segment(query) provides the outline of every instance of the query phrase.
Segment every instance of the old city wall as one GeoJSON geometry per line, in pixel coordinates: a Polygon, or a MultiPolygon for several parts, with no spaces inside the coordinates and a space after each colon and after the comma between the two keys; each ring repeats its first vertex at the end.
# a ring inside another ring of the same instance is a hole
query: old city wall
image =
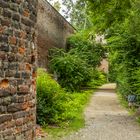
{"type": "Polygon", "coordinates": [[[75,30],[60,14],[45,0],[40,0],[39,3],[38,17],[37,21],[38,33],[37,41],[38,47],[38,63],[39,67],[41,67],[46,68],[48,63],[48,50],[51,48],[55,48],[53,47],[60,48],[65,48],[66,43],[66,39],[69,35],[74,33],[75,31],[75,30]]]}
{"type": "Polygon", "coordinates": [[[0,0],[0,140],[34,140],[35,138],[36,109],[35,104],[35,88],[36,66],[36,58],[35,29],[37,18],[37,4],[38,4],[37,0],[0,0]]]}

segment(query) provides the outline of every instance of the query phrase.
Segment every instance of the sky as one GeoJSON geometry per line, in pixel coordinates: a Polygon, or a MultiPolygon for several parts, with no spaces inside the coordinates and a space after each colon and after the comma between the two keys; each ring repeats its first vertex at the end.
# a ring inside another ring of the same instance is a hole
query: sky
{"type": "Polygon", "coordinates": [[[66,7],[62,5],[62,0],[50,0],[52,1],[48,0],[53,6],[53,3],[59,1],[61,5],[61,9],[60,12],[63,16],[62,8],[63,9],[66,7]]]}
{"type": "MultiPolygon", "coordinates": [[[[62,16],[64,16],[63,10],[67,9],[66,8],[63,4],[62,6],[62,0],[48,0],[53,6],[53,3],[59,1],[61,5],[61,7],[60,11],[59,11],[62,16]]],[[[69,17],[67,20],[70,21],[69,17]]],[[[74,1],[75,1],[76,0],[74,0],[74,1]]]]}

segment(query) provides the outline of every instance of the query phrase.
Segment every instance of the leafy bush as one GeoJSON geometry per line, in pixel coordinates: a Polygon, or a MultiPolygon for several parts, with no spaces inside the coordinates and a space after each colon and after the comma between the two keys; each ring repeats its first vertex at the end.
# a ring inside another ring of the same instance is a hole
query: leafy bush
{"type": "Polygon", "coordinates": [[[59,100],[58,100],[64,91],[63,92],[61,88],[56,81],[52,80],[51,76],[46,73],[42,70],[40,70],[42,69],[38,70],[37,85],[37,120],[39,124],[45,124],[46,122],[51,123],[58,122],[59,120],[59,118],[56,118],[58,114],[61,111],[63,111],[63,107],[59,106],[59,112],[56,105],[59,105],[59,100]]]}
{"type": "Polygon", "coordinates": [[[68,124],[75,119],[76,119],[81,116],[81,113],[84,107],[84,106],[88,100],[92,92],[90,91],[89,93],[89,91],[77,93],[78,92],[71,93],[65,92],[56,81],[52,79],[52,77],[41,69],[38,70],[37,85],[37,122],[42,125],[51,124],[60,125],[64,124],[68,124]]]}
{"type": "Polygon", "coordinates": [[[88,86],[93,88],[97,88],[97,86],[101,86],[103,84],[107,82],[106,75],[106,74],[100,71],[96,70],[95,69],[92,73],[92,79],[89,83],[88,81],[88,86]]]}
{"type": "MultiPolygon", "coordinates": [[[[69,38],[67,43],[69,49],[67,49],[67,51],[60,49],[55,48],[55,49],[50,50],[50,67],[51,71],[57,74],[57,79],[61,86],[71,91],[75,91],[80,89],[83,86],[87,85],[87,83],[91,81],[94,77],[92,73],[92,70],[97,68],[105,55],[105,49],[102,45],[91,42],[84,38],[78,34],[79,35],[74,35],[69,38]]],[[[96,73],[93,74],[96,75],[96,73]]]]}
{"type": "MultiPolygon", "coordinates": [[[[89,68],[89,67],[85,61],[81,59],[76,55],[72,55],[69,53],[64,53],[63,51],[63,55],[56,55],[52,57],[54,57],[51,61],[51,69],[57,73],[57,77],[59,82],[61,86],[66,88],[67,89],[72,91],[77,90],[79,90],[81,86],[85,84],[89,81],[90,81],[91,77],[90,72],[91,68],[89,68]]],[[[58,54],[60,54],[59,51],[58,49],[58,54]]]]}
{"type": "Polygon", "coordinates": [[[129,14],[129,15],[121,25],[115,25],[117,26],[113,27],[112,28],[113,31],[108,40],[108,44],[110,52],[110,55],[111,75],[110,77],[116,77],[115,80],[117,82],[119,91],[123,96],[125,99],[129,94],[133,94],[137,96],[137,101],[140,105],[140,96],[139,98],[140,84],[139,85],[140,79],[139,80],[140,71],[139,73],[140,65],[140,28],[139,23],[140,25],[140,19],[139,21],[140,16],[139,11],[140,13],[140,7],[138,6],[140,3],[139,1],[135,1],[132,6],[131,11],[129,14]]]}
{"type": "Polygon", "coordinates": [[[88,65],[90,65],[95,68],[100,65],[101,60],[102,60],[104,56],[105,58],[105,54],[106,50],[104,46],[98,43],[92,42],[87,39],[86,39],[79,35],[74,35],[70,37],[69,37],[67,41],[67,43],[69,47],[70,48],[72,48],[69,51],[70,54],[74,54],[76,55],[83,60],[85,60],[88,65]]]}

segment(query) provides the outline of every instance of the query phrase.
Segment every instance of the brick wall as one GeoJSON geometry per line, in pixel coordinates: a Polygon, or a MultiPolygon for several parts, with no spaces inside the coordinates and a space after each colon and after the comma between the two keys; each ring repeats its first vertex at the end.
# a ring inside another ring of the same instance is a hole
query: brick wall
{"type": "Polygon", "coordinates": [[[35,99],[35,88],[36,66],[36,56],[35,31],[35,27],[37,12],[37,0],[0,0],[0,140],[33,140],[35,137],[35,128],[36,116],[35,111],[36,113],[35,104],[36,100],[35,99]]]}
{"type": "Polygon", "coordinates": [[[46,1],[48,0],[39,0],[39,6],[37,22],[38,32],[37,42],[38,46],[38,63],[39,67],[41,67],[46,68],[48,63],[48,51],[49,49],[54,47],[61,48],[65,48],[66,40],[66,39],[69,35],[74,33],[75,31],[75,30],[59,13],[46,1]]]}

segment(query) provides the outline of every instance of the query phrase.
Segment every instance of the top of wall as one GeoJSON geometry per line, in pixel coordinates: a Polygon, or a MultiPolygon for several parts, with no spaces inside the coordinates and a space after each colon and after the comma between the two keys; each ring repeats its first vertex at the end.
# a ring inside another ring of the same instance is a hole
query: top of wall
{"type": "Polygon", "coordinates": [[[50,18],[51,16],[52,20],[58,19],[57,20],[59,19],[55,17],[56,14],[58,16],[56,17],[60,17],[59,18],[62,22],[63,20],[65,24],[63,25],[67,24],[69,24],[65,26],[70,26],[72,29],[72,33],[74,29],[76,32],[76,28],[74,28],[72,24],[67,21],[56,9],[46,0],[41,0],[45,3],[47,3],[43,6],[47,6],[46,7],[45,11],[49,11],[48,12],[50,18]],[[55,14],[51,14],[51,13],[55,13],[55,14]]]}

